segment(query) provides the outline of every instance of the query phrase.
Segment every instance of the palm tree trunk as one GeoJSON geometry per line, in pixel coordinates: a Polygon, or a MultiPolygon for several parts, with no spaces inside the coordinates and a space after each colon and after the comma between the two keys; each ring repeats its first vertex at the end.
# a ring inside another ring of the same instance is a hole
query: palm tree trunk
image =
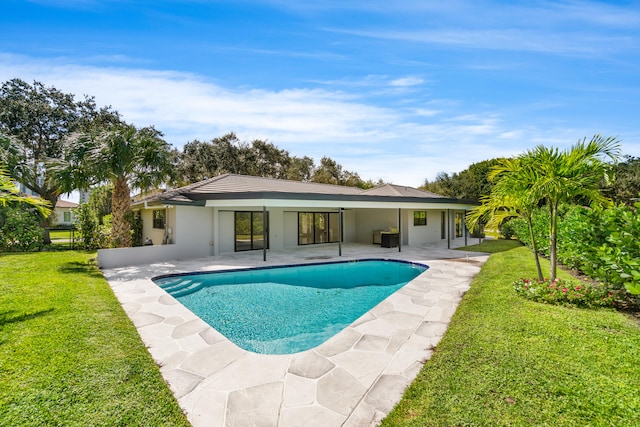
{"type": "Polygon", "coordinates": [[[542,282],[544,278],[542,272],[540,263],[538,250],[533,227],[532,219],[531,215],[527,215],[527,222],[528,224],[532,245],[536,265],[538,280],[542,282]]]}
{"type": "Polygon", "coordinates": [[[126,179],[119,178],[113,181],[114,187],[112,195],[112,245],[115,247],[130,247],[132,242],[130,225],[127,219],[127,215],[130,210],[130,190],[126,179]]]}
{"type": "Polygon", "coordinates": [[[549,220],[550,228],[550,279],[551,281],[555,280],[557,271],[557,246],[556,242],[557,232],[557,202],[551,200],[549,204],[550,208],[550,222],[549,220]]]}

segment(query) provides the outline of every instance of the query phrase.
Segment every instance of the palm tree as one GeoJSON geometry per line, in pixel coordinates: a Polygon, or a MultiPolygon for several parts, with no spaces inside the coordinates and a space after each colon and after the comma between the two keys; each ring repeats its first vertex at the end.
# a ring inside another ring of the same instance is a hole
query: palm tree
{"type": "Polygon", "coordinates": [[[532,243],[532,247],[536,265],[538,280],[543,281],[543,276],[540,264],[538,250],[533,227],[532,219],[533,213],[537,206],[538,202],[531,190],[536,178],[534,171],[522,158],[514,158],[510,159],[499,159],[490,171],[488,177],[490,181],[495,183],[489,196],[482,196],[481,205],[474,208],[467,214],[467,222],[469,229],[473,229],[480,221],[490,226],[498,226],[508,219],[516,217],[524,219],[527,223],[532,243]]]}
{"type": "Polygon", "coordinates": [[[601,192],[601,182],[603,178],[608,179],[609,164],[605,162],[605,157],[617,162],[620,155],[619,141],[612,137],[604,138],[599,135],[595,135],[588,143],[585,138],[574,145],[568,150],[560,151],[556,148],[550,147],[538,146],[523,155],[536,175],[535,181],[531,188],[534,198],[545,201],[550,213],[549,231],[550,243],[550,280],[555,280],[557,269],[557,236],[558,206],[564,202],[572,202],[576,200],[587,200],[596,205],[606,204],[610,201],[601,192]]]}
{"type": "Polygon", "coordinates": [[[127,218],[130,211],[131,188],[145,191],[168,181],[173,177],[174,166],[171,162],[171,146],[163,140],[161,132],[152,127],[138,129],[131,125],[123,124],[96,136],[88,134],[78,135],[67,141],[65,161],[56,164],[56,176],[64,185],[66,191],[78,188],[84,189],[99,183],[109,182],[113,184],[112,205],[112,247],[128,247],[132,244],[130,223],[127,218]]]}

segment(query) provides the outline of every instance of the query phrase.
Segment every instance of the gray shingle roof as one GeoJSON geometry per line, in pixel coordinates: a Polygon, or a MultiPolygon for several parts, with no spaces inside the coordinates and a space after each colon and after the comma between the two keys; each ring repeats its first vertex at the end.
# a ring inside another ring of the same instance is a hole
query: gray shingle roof
{"type": "Polygon", "coordinates": [[[387,184],[382,186],[366,190],[362,194],[377,196],[409,197],[418,198],[446,198],[435,193],[423,191],[412,187],[402,186],[391,184],[387,184]]]}
{"type": "Polygon", "coordinates": [[[304,199],[323,199],[392,200],[430,200],[438,202],[451,201],[455,200],[434,193],[422,191],[411,187],[390,184],[367,190],[352,187],[277,179],[231,174],[225,174],[219,176],[137,200],[133,204],[138,205],[146,202],[151,203],[186,204],[202,204],[206,200],[263,198],[304,199]]]}

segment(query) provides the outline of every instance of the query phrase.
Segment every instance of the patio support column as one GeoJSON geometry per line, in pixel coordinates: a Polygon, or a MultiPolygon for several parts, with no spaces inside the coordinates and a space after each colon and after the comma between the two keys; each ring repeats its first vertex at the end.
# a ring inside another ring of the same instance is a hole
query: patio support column
{"type": "Polygon", "coordinates": [[[263,205],[263,261],[266,262],[267,260],[267,244],[268,232],[267,213],[266,206],[263,205]]]}
{"type": "Polygon", "coordinates": [[[398,251],[401,252],[402,242],[402,234],[401,215],[401,208],[399,208],[398,211],[398,251]]]}
{"type": "Polygon", "coordinates": [[[451,249],[451,242],[450,231],[451,233],[450,226],[450,209],[447,209],[447,222],[446,220],[447,226],[447,244],[448,249],[451,249]]]}
{"type": "Polygon", "coordinates": [[[467,246],[467,236],[466,219],[467,210],[465,208],[463,219],[463,230],[465,242],[465,246],[467,246]]]}
{"type": "Polygon", "coordinates": [[[339,230],[338,242],[339,256],[342,256],[342,246],[343,226],[343,208],[339,208],[339,230]]]}

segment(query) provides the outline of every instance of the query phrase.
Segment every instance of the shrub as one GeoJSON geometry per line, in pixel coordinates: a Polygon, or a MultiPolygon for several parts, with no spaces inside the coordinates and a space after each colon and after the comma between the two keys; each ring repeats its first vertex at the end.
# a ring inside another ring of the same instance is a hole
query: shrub
{"type": "Polygon", "coordinates": [[[500,228],[500,232],[505,239],[511,239],[516,236],[516,234],[514,228],[514,220],[510,220],[502,224],[500,228]]]}
{"type": "MultiPolygon", "coordinates": [[[[640,217],[637,213],[640,209],[640,203],[632,207],[622,205],[603,209],[593,209],[580,206],[563,207],[562,215],[559,219],[557,240],[558,244],[558,260],[567,267],[578,270],[595,280],[604,282],[616,289],[625,289],[632,294],[640,295],[640,217]]],[[[539,209],[533,216],[534,230],[541,254],[549,256],[548,212],[544,209],[539,209]]],[[[531,248],[531,240],[526,222],[520,219],[515,219],[508,222],[513,230],[516,238],[531,248]]]]}
{"type": "Polygon", "coordinates": [[[93,209],[86,203],[82,203],[76,210],[76,217],[75,222],[80,238],[81,245],[83,249],[92,250],[109,247],[110,236],[109,235],[109,225],[99,225],[98,219],[93,209]]]}
{"type": "Polygon", "coordinates": [[[603,286],[588,286],[578,281],[558,279],[551,281],[547,279],[541,281],[522,278],[514,282],[514,290],[521,296],[534,301],[557,305],[572,305],[591,308],[600,307],[614,307],[621,296],[619,291],[603,286]]]}
{"type": "MultiPolygon", "coordinates": [[[[549,214],[548,209],[539,209],[534,212],[532,219],[533,228],[536,241],[539,252],[545,256],[549,256],[549,249],[550,245],[549,240],[549,214]]],[[[532,248],[532,245],[530,233],[527,222],[523,219],[519,218],[515,218],[509,221],[510,225],[515,237],[528,247],[532,248]]]]}
{"type": "Polygon", "coordinates": [[[6,207],[1,209],[0,214],[0,251],[14,252],[18,251],[27,252],[41,251],[43,244],[44,231],[39,222],[39,214],[33,209],[21,207],[6,207]]]}

